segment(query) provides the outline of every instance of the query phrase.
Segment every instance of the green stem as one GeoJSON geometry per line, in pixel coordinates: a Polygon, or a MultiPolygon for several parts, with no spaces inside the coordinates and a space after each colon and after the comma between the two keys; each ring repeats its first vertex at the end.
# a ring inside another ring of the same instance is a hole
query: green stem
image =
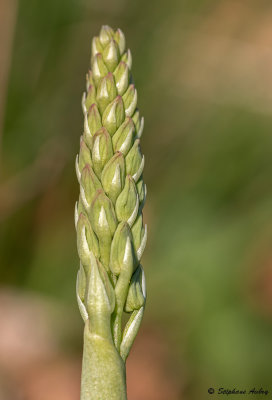
{"type": "Polygon", "coordinates": [[[110,324],[108,326],[108,332],[104,328],[101,335],[90,331],[89,324],[89,320],[85,323],[84,338],[83,361],[82,367],[81,390],[81,400],[127,400],[126,389],[126,381],[125,364],[116,349],[111,337],[110,324]]]}

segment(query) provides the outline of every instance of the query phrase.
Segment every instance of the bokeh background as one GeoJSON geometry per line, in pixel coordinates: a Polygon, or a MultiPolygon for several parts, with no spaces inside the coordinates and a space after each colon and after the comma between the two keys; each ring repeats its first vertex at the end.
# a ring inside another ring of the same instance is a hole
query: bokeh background
{"type": "Polygon", "coordinates": [[[1,140],[0,229],[0,400],[79,400],[79,390],[83,324],[79,315],[75,298],[75,282],[78,264],[73,216],[74,204],[78,196],[78,186],[74,170],[74,163],[83,126],[81,96],[85,86],[85,74],[89,65],[91,39],[105,23],[124,31],[133,56],[134,79],[138,90],[139,106],[145,120],[142,148],[146,158],[145,177],[149,192],[144,215],[149,228],[149,239],[143,261],[148,285],[148,301],[144,322],[128,361],[128,384],[129,400],[195,400],[218,397],[207,393],[209,387],[272,390],[272,161],[272,1],[254,0],[137,0],[0,0],[0,134],[1,140]]]}

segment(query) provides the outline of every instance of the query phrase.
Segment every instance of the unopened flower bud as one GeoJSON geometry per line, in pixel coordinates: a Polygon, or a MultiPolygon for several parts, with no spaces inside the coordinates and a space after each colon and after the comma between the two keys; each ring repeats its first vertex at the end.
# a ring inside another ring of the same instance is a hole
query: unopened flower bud
{"type": "Polygon", "coordinates": [[[127,89],[128,88],[129,78],[129,70],[127,65],[125,62],[121,61],[114,72],[114,74],[117,90],[119,95],[123,95],[127,89]]]}
{"type": "Polygon", "coordinates": [[[80,186],[81,200],[86,210],[89,212],[91,204],[97,190],[102,188],[101,184],[90,165],[86,164],[82,171],[81,175],[80,186]]]}
{"type": "MultiPolygon", "coordinates": [[[[99,111],[96,104],[94,102],[89,109],[88,116],[88,125],[92,136],[102,127],[101,118],[99,111]]],[[[93,144],[93,143],[88,144],[91,149],[93,144]]]]}
{"type": "Polygon", "coordinates": [[[118,226],[114,235],[112,242],[110,256],[110,268],[114,275],[119,275],[122,270],[125,270],[128,274],[132,274],[134,269],[137,267],[137,259],[134,248],[133,244],[133,240],[130,229],[129,225],[125,222],[121,222],[118,226]]]}
{"type": "Polygon", "coordinates": [[[98,189],[91,205],[91,219],[95,232],[99,238],[104,235],[108,235],[113,236],[117,225],[113,204],[110,200],[106,195],[102,189],[98,189]]]}
{"type": "Polygon", "coordinates": [[[136,251],[140,246],[144,236],[145,230],[143,224],[143,220],[142,213],[140,213],[136,219],[132,227],[131,232],[132,230],[133,239],[136,251]]]}
{"type": "Polygon", "coordinates": [[[131,52],[128,48],[127,52],[125,52],[121,58],[121,61],[123,61],[127,64],[129,69],[131,69],[132,65],[132,57],[131,52]]]}
{"type": "Polygon", "coordinates": [[[87,92],[88,92],[90,85],[94,85],[95,84],[93,78],[93,73],[90,69],[86,75],[86,88],[87,92]]]}
{"type": "Polygon", "coordinates": [[[79,199],[76,205],[77,205],[77,209],[76,210],[77,214],[76,227],[77,225],[77,224],[80,213],[85,213],[86,211],[83,204],[80,196],[79,195],[79,199]]]}
{"type": "Polygon", "coordinates": [[[77,283],[77,294],[80,298],[83,303],[85,295],[86,287],[86,275],[83,267],[81,263],[80,262],[80,267],[78,272],[77,283]]]}
{"type": "Polygon", "coordinates": [[[112,238],[117,226],[117,222],[113,205],[110,199],[109,199],[101,188],[97,191],[91,206],[90,213],[90,217],[93,228],[99,240],[99,245],[101,256],[101,260],[107,268],[109,264],[109,260],[111,244],[112,238]]]}
{"type": "Polygon", "coordinates": [[[129,174],[126,178],[125,185],[123,190],[120,194],[117,199],[115,208],[116,212],[117,218],[120,222],[123,221],[128,221],[134,213],[136,218],[138,210],[137,204],[138,200],[137,196],[138,196],[136,187],[134,181],[130,175],[129,174]]]}
{"type": "Polygon", "coordinates": [[[104,61],[109,71],[113,72],[117,65],[118,65],[120,58],[120,54],[119,47],[115,40],[112,39],[106,46],[104,49],[102,54],[103,56],[104,61]]]}
{"type": "Polygon", "coordinates": [[[144,205],[146,194],[146,188],[143,179],[143,177],[141,177],[138,181],[136,185],[139,198],[139,208],[142,209],[144,205]]]}
{"type": "Polygon", "coordinates": [[[101,53],[97,53],[94,58],[93,63],[92,69],[93,75],[93,79],[95,83],[96,87],[97,87],[102,78],[106,76],[109,71],[108,70],[103,60],[102,54],[101,53]]]}
{"type": "Polygon", "coordinates": [[[120,54],[124,54],[123,53],[125,49],[125,37],[122,31],[120,30],[122,29],[117,29],[117,30],[114,35],[114,38],[118,45],[119,46],[120,54]]]}
{"type": "Polygon", "coordinates": [[[128,174],[132,175],[136,182],[138,180],[141,174],[141,172],[137,179],[135,179],[139,173],[139,171],[143,162],[143,158],[140,147],[140,143],[139,139],[136,139],[133,146],[129,152],[126,157],[126,170],[128,174]]]}
{"type": "Polygon", "coordinates": [[[101,53],[103,52],[103,48],[100,42],[99,37],[94,37],[92,41],[92,61],[97,53],[101,53]]]}
{"type": "Polygon", "coordinates": [[[111,200],[115,203],[118,196],[121,192],[124,186],[125,176],[125,163],[123,153],[117,152],[107,163],[104,168],[101,177],[102,184],[105,191],[111,200]]]}
{"type": "Polygon", "coordinates": [[[89,273],[88,269],[90,262],[90,254],[91,250],[98,258],[99,256],[99,247],[97,239],[93,231],[89,221],[87,217],[82,213],[81,213],[78,220],[77,227],[77,245],[79,256],[86,273],[89,273]]]}
{"type": "Polygon", "coordinates": [[[103,127],[97,131],[93,137],[92,156],[93,166],[94,170],[98,177],[100,177],[103,169],[106,164],[113,154],[111,139],[110,135],[109,134],[106,129],[106,128],[103,127]]]}
{"type": "Polygon", "coordinates": [[[97,88],[97,93],[96,98],[97,96],[97,101],[101,115],[102,115],[105,109],[110,102],[115,98],[117,94],[114,78],[111,72],[110,72],[103,78],[102,78],[97,88]]]}
{"type": "Polygon", "coordinates": [[[144,126],[144,119],[142,116],[140,119],[140,114],[138,109],[135,111],[132,118],[135,125],[136,135],[137,138],[140,138],[142,134],[144,126]]]}
{"type": "Polygon", "coordinates": [[[130,84],[126,92],[123,97],[123,99],[125,107],[125,112],[127,116],[132,116],[136,108],[137,102],[137,91],[135,88],[134,84],[130,84]]]}
{"type": "MultiPolygon", "coordinates": [[[[90,262],[90,273],[86,283],[87,288],[87,292],[85,297],[85,301],[86,307],[91,325],[92,325],[92,321],[97,319],[97,313],[101,316],[108,316],[113,312],[115,302],[113,289],[110,285],[109,279],[104,275],[101,268],[103,268],[97,259],[91,251],[90,262]],[[106,289],[105,282],[107,282],[107,287],[106,289]]],[[[99,326],[96,326],[96,329],[99,329],[99,326]]]]}
{"type": "Polygon", "coordinates": [[[115,98],[117,94],[113,76],[111,72],[110,72],[103,78],[102,78],[98,85],[97,89],[97,93],[96,96],[99,109],[102,115],[105,109],[110,102],[115,98]]]}
{"type": "Polygon", "coordinates": [[[121,96],[118,96],[108,105],[103,114],[102,120],[103,126],[105,126],[111,136],[114,134],[124,120],[125,116],[123,101],[121,96]]]}
{"type": "Polygon", "coordinates": [[[86,109],[88,110],[92,104],[96,102],[96,91],[95,86],[91,84],[89,86],[85,102],[86,109]]]}
{"type": "Polygon", "coordinates": [[[133,122],[131,118],[127,117],[123,123],[118,129],[114,135],[112,139],[113,147],[114,151],[119,151],[123,153],[125,157],[126,156],[131,147],[134,137],[135,127],[133,122]]]}
{"type": "Polygon", "coordinates": [[[139,309],[145,304],[145,294],[143,293],[142,284],[144,278],[143,277],[143,271],[140,265],[139,265],[133,274],[131,280],[128,292],[128,294],[125,306],[125,311],[129,313],[139,309]]]}
{"type": "Polygon", "coordinates": [[[100,31],[99,38],[101,43],[104,48],[114,36],[114,32],[113,29],[106,25],[105,25],[103,26],[102,26],[100,31]]]}
{"type": "Polygon", "coordinates": [[[92,166],[92,161],[91,157],[90,150],[83,139],[83,138],[81,135],[80,142],[80,149],[78,161],[79,171],[80,171],[80,173],[87,163],[88,164],[92,166]]]}
{"type": "Polygon", "coordinates": [[[111,314],[114,310],[115,304],[115,294],[113,286],[111,282],[108,274],[102,263],[98,260],[97,259],[97,264],[100,275],[101,278],[104,284],[105,289],[109,300],[110,306],[110,310],[111,314]]]}

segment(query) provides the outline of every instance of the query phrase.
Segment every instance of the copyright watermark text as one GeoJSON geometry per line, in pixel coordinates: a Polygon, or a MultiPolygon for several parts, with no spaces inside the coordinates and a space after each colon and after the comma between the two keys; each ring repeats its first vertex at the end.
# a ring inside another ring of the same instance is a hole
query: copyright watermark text
{"type": "Polygon", "coordinates": [[[249,389],[239,388],[226,388],[222,387],[216,388],[211,387],[208,389],[208,393],[212,395],[214,394],[225,395],[267,395],[269,394],[269,390],[261,388],[258,388],[254,387],[249,389]]]}

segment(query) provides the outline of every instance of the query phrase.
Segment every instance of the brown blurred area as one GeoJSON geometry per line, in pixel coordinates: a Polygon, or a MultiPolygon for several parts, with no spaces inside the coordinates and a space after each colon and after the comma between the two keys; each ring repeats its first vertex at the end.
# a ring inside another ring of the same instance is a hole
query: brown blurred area
{"type": "Polygon", "coordinates": [[[272,184],[272,77],[272,3],[265,0],[196,0],[188,1],[68,0],[0,0],[0,328],[0,400],[77,400],[79,393],[83,326],[75,301],[75,283],[78,261],[73,220],[73,207],[79,193],[73,165],[83,124],[80,103],[89,62],[91,39],[104,23],[124,30],[133,58],[133,73],[138,92],[140,110],[146,119],[142,145],[146,160],[145,178],[148,188],[148,198],[144,217],[149,227],[149,240],[143,262],[148,284],[148,301],[144,322],[127,363],[128,400],[198,400],[212,397],[207,392],[209,387],[243,388],[262,387],[271,392],[272,344],[272,184]]]}
{"type": "MultiPolygon", "coordinates": [[[[61,319],[63,314],[67,314],[68,310],[49,300],[33,294],[28,294],[8,289],[2,289],[0,293],[0,322],[1,330],[0,353],[0,399],[11,400],[23,399],[34,400],[47,400],[51,399],[66,400],[74,400],[79,399],[80,387],[80,375],[81,365],[80,354],[67,354],[62,348],[64,329],[67,335],[74,335],[72,324],[79,321],[66,321],[65,325],[61,319]]],[[[169,397],[174,399],[178,398],[179,388],[176,381],[169,372],[168,368],[170,364],[168,350],[162,337],[159,337],[158,332],[153,328],[144,330],[137,341],[129,358],[127,380],[129,399],[134,400],[140,399],[161,400],[169,397]]]]}

